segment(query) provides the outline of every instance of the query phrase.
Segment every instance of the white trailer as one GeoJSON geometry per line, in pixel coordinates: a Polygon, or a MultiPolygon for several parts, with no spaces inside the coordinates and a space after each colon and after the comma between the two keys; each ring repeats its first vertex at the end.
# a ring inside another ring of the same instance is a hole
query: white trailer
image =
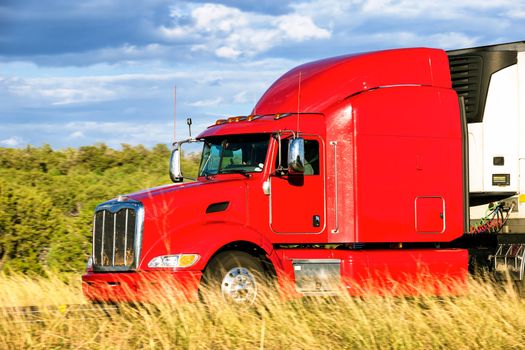
{"type": "Polygon", "coordinates": [[[489,202],[504,200],[511,209],[510,217],[504,228],[504,232],[516,232],[525,233],[525,42],[512,43],[449,51],[449,56],[453,85],[459,96],[464,98],[466,118],[468,125],[470,216],[473,225],[486,214],[489,202]]]}
{"type": "Polygon", "coordinates": [[[470,255],[474,260],[473,266],[486,266],[506,277],[510,274],[511,278],[519,282],[521,292],[525,291],[525,41],[510,43],[450,51],[448,53],[453,87],[464,104],[463,111],[467,121],[468,145],[469,192],[470,212],[470,231],[458,244],[463,245],[467,243],[470,248],[470,255]]]}

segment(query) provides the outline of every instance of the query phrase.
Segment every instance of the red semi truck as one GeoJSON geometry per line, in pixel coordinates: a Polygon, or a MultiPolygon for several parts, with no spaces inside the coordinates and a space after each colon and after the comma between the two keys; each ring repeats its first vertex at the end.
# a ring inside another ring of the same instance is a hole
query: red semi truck
{"type": "MultiPolygon", "coordinates": [[[[290,284],[298,295],[321,295],[338,293],[341,285],[352,295],[362,294],[369,287],[412,294],[430,286],[432,292],[453,291],[465,282],[468,274],[470,249],[471,262],[494,267],[505,258],[504,268],[521,261],[518,251],[507,252],[506,248],[522,249],[523,236],[514,233],[512,242],[502,241],[499,234],[480,232],[470,235],[469,200],[481,204],[517,195],[519,191],[506,189],[507,174],[496,173],[492,191],[469,191],[469,159],[477,148],[468,142],[472,124],[481,123],[492,74],[516,63],[525,43],[515,43],[447,52],[428,48],[399,49],[335,57],[302,65],[283,75],[263,94],[250,115],[219,120],[196,137],[175,143],[170,166],[170,174],[174,184],[122,196],[99,205],[95,211],[93,227],[93,250],[83,282],[84,293],[89,299],[101,301],[147,300],[150,292],[171,283],[179,287],[186,299],[195,300],[203,283],[212,286],[229,301],[253,303],[264,279],[275,280],[282,286],[290,284]],[[184,183],[180,168],[181,146],[187,142],[203,142],[197,181],[184,183]]],[[[518,269],[518,280],[523,279],[523,263],[518,269]]]]}

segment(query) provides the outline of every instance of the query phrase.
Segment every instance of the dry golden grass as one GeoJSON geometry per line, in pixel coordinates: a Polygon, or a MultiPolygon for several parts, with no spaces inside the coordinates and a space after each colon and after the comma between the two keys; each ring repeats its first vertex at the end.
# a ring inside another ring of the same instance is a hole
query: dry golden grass
{"type": "Polygon", "coordinates": [[[431,349],[435,348],[458,349],[505,349],[525,347],[525,303],[509,288],[499,288],[488,282],[470,281],[469,294],[459,297],[431,297],[403,298],[370,296],[359,298],[344,296],[336,298],[308,298],[283,301],[275,297],[268,298],[256,306],[244,309],[214,301],[207,306],[200,303],[171,305],[166,303],[121,306],[119,312],[70,314],[61,310],[60,305],[85,303],[81,293],[79,280],[58,278],[43,279],[20,276],[0,276],[0,306],[41,305],[60,306],[56,310],[43,313],[37,320],[10,314],[0,310],[0,349],[57,349],[64,348],[87,349],[227,349],[431,349]]]}

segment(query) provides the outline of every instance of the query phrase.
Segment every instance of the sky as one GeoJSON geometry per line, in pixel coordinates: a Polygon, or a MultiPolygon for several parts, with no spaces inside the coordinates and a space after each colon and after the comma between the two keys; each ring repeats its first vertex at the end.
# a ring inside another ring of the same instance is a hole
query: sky
{"type": "Polygon", "coordinates": [[[425,0],[302,0],[295,1],[235,0],[214,1],[137,0],[0,0],[0,147],[19,147],[49,145],[56,149],[103,143],[116,148],[123,144],[152,146],[159,143],[170,144],[174,136],[174,91],[176,86],[177,139],[187,138],[186,118],[191,117],[193,134],[203,130],[218,118],[249,114],[253,106],[269,85],[288,70],[305,62],[338,55],[393,48],[421,46],[453,49],[525,40],[525,0],[471,0],[449,1],[425,0]]]}

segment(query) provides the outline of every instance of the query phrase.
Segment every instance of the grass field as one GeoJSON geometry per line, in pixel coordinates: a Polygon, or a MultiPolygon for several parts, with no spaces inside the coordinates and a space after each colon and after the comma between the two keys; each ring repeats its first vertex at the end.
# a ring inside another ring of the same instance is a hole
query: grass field
{"type": "Polygon", "coordinates": [[[44,313],[37,321],[28,320],[22,316],[7,315],[5,311],[0,311],[0,349],[59,349],[64,348],[87,349],[238,349],[430,349],[435,348],[458,349],[498,349],[525,348],[525,303],[509,288],[501,288],[487,282],[469,281],[469,294],[460,297],[440,298],[425,296],[414,298],[400,298],[371,296],[360,298],[347,297],[282,300],[272,297],[251,308],[243,309],[218,302],[206,306],[200,303],[177,305],[170,304],[122,306],[119,313],[70,315],[59,310],[63,304],[84,304],[78,276],[46,279],[20,276],[0,276],[0,308],[29,305],[58,306],[55,312],[44,313]]]}

